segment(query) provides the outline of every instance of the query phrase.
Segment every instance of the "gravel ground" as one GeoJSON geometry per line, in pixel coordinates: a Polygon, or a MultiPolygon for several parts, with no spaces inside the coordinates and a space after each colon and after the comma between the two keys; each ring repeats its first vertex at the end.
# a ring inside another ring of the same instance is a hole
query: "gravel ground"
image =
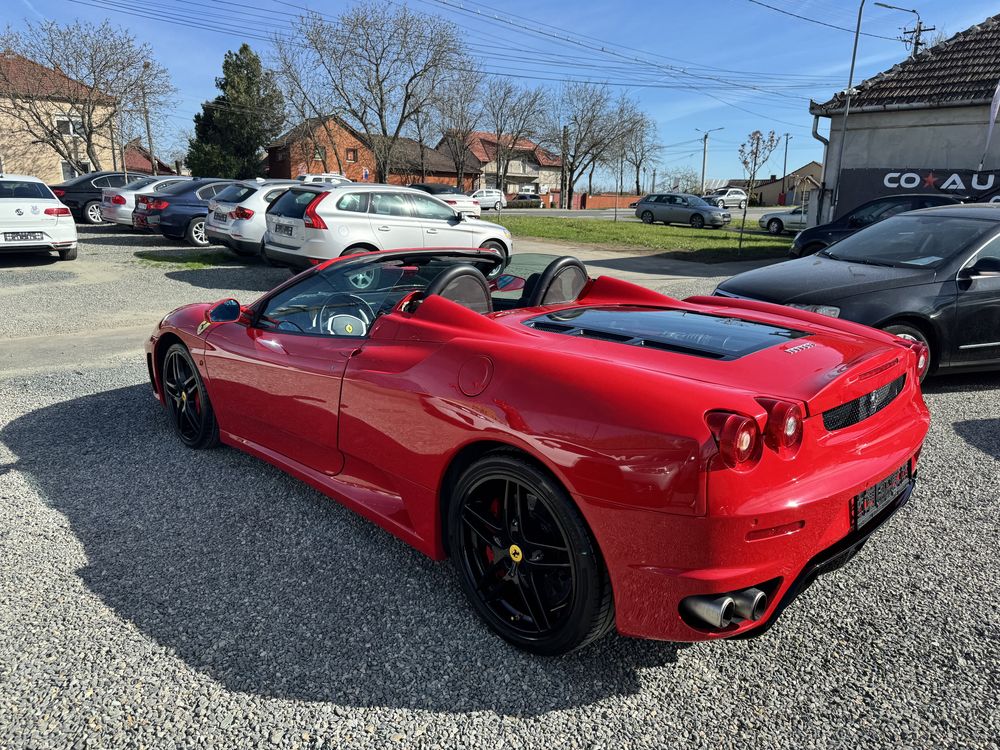
{"type": "MultiPolygon", "coordinates": [[[[176,747],[559,748],[998,747],[997,695],[1000,683],[1000,626],[996,621],[1000,434],[998,376],[940,378],[927,388],[934,419],[914,500],[846,568],[820,579],[766,635],[756,640],[687,646],[610,637],[570,657],[542,660],[513,650],[486,632],[466,606],[450,566],[433,562],[283,473],[232,449],[188,452],[173,438],[148,388],[142,356],[132,352],[95,351],[25,375],[8,356],[0,373],[0,748],[176,747]]],[[[259,266],[188,269],[137,259],[132,253],[173,250],[115,232],[88,233],[79,262],[54,265],[0,257],[0,355],[17,350],[9,338],[137,325],[183,302],[233,295],[246,300],[285,277],[285,272],[259,266]]],[[[650,281],[675,295],[711,290],[715,278],[650,281]]]]}

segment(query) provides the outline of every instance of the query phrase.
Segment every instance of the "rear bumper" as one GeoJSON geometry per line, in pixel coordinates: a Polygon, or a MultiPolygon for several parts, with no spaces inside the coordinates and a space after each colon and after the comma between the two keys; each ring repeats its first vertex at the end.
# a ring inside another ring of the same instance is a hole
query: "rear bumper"
{"type": "Polygon", "coordinates": [[[68,250],[77,247],[78,239],[75,224],[65,220],[63,227],[58,225],[48,226],[43,229],[28,227],[16,227],[8,228],[7,231],[39,232],[43,235],[41,240],[8,241],[4,239],[4,233],[0,231],[0,253],[9,253],[68,250]]]}
{"type": "Polygon", "coordinates": [[[250,239],[240,238],[234,237],[224,230],[206,224],[206,236],[211,243],[221,245],[244,255],[255,255],[259,253],[260,249],[260,241],[254,241],[250,239]]]}
{"type": "Polygon", "coordinates": [[[104,221],[131,227],[133,224],[133,209],[126,206],[110,205],[102,203],[101,208],[101,214],[104,221]]]}
{"type": "Polygon", "coordinates": [[[297,269],[305,269],[324,261],[328,259],[324,258],[309,258],[301,253],[279,248],[270,243],[265,242],[264,249],[264,255],[270,260],[275,263],[297,269]]]}

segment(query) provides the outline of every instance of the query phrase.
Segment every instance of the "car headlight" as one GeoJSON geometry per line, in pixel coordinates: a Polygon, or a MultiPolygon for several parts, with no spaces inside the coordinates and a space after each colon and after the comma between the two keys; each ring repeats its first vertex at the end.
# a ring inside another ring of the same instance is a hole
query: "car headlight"
{"type": "Polygon", "coordinates": [[[787,306],[794,308],[816,313],[831,317],[839,317],[841,310],[839,307],[826,305],[814,305],[790,304],[787,306]]]}

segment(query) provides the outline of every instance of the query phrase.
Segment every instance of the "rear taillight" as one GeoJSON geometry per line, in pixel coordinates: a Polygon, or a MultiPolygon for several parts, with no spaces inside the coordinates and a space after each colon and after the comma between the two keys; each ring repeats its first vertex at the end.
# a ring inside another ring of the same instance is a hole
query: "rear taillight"
{"type": "Polygon", "coordinates": [[[169,206],[169,202],[165,200],[159,199],[147,199],[147,208],[150,210],[163,210],[169,206]]]}
{"type": "Polygon", "coordinates": [[[903,339],[904,343],[915,353],[917,362],[917,371],[918,377],[922,378],[926,373],[930,365],[930,355],[928,347],[921,342],[915,341],[908,339],[903,339]]]}
{"type": "Polygon", "coordinates": [[[111,199],[111,203],[117,205],[126,205],[126,200],[123,196],[119,195],[113,195],[111,199]]]}
{"type": "Polygon", "coordinates": [[[235,219],[245,220],[250,219],[254,216],[254,211],[238,205],[231,213],[230,215],[235,219]]]}
{"type": "Polygon", "coordinates": [[[305,226],[314,229],[327,229],[328,227],[322,218],[316,213],[316,209],[321,202],[329,195],[329,192],[322,192],[312,201],[311,201],[305,210],[303,220],[305,226]]]}
{"type": "Polygon", "coordinates": [[[477,200],[474,200],[472,201],[473,205],[479,206],[480,204],[481,203],[477,200]]]}
{"type": "Polygon", "coordinates": [[[457,205],[457,201],[455,200],[451,200],[445,199],[445,202],[450,205],[457,205]]]}
{"type": "Polygon", "coordinates": [[[54,188],[52,188],[52,192],[56,197],[60,197],[64,196],[66,191],[62,189],[54,188]]]}
{"type": "Polygon", "coordinates": [[[62,206],[58,207],[52,207],[44,209],[44,214],[50,216],[68,216],[72,214],[69,208],[62,206]]]}
{"type": "Polygon", "coordinates": [[[767,410],[768,416],[764,431],[764,442],[771,449],[783,456],[788,456],[796,452],[802,441],[804,425],[804,413],[802,407],[798,404],[779,400],[767,399],[756,399],[767,410]]]}
{"type": "Polygon", "coordinates": [[[754,467],[760,459],[763,441],[759,427],[753,418],[732,412],[714,411],[706,414],[706,421],[716,441],[721,459],[727,467],[736,471],[746,471],[754,467]]]}

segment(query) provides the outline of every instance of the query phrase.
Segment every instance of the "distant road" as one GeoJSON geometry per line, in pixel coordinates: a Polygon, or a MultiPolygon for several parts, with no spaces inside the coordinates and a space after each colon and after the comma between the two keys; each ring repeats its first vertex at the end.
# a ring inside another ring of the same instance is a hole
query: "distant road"
{"type": "MultiPolygon", "coordinates": [[[[578,218],[614,220],[614,209],[581,210],[545,209],[506,209],[501,214],[522,215],[558,216],[578,218]]],[[[760,208],[752,207],[747,209],[747,218],[755,220],[765,213],[782,210],[781,207],[760,208]]],[[[624,206],[618,210],[618,220],[639,221],[634,215],[634,210],[624,206]]],[[[743,213],[737,209],[730,209],[734,220],[743,213]]],[[[492,216],[494,211],[484,211],[482,216],[492,216]]]]}

